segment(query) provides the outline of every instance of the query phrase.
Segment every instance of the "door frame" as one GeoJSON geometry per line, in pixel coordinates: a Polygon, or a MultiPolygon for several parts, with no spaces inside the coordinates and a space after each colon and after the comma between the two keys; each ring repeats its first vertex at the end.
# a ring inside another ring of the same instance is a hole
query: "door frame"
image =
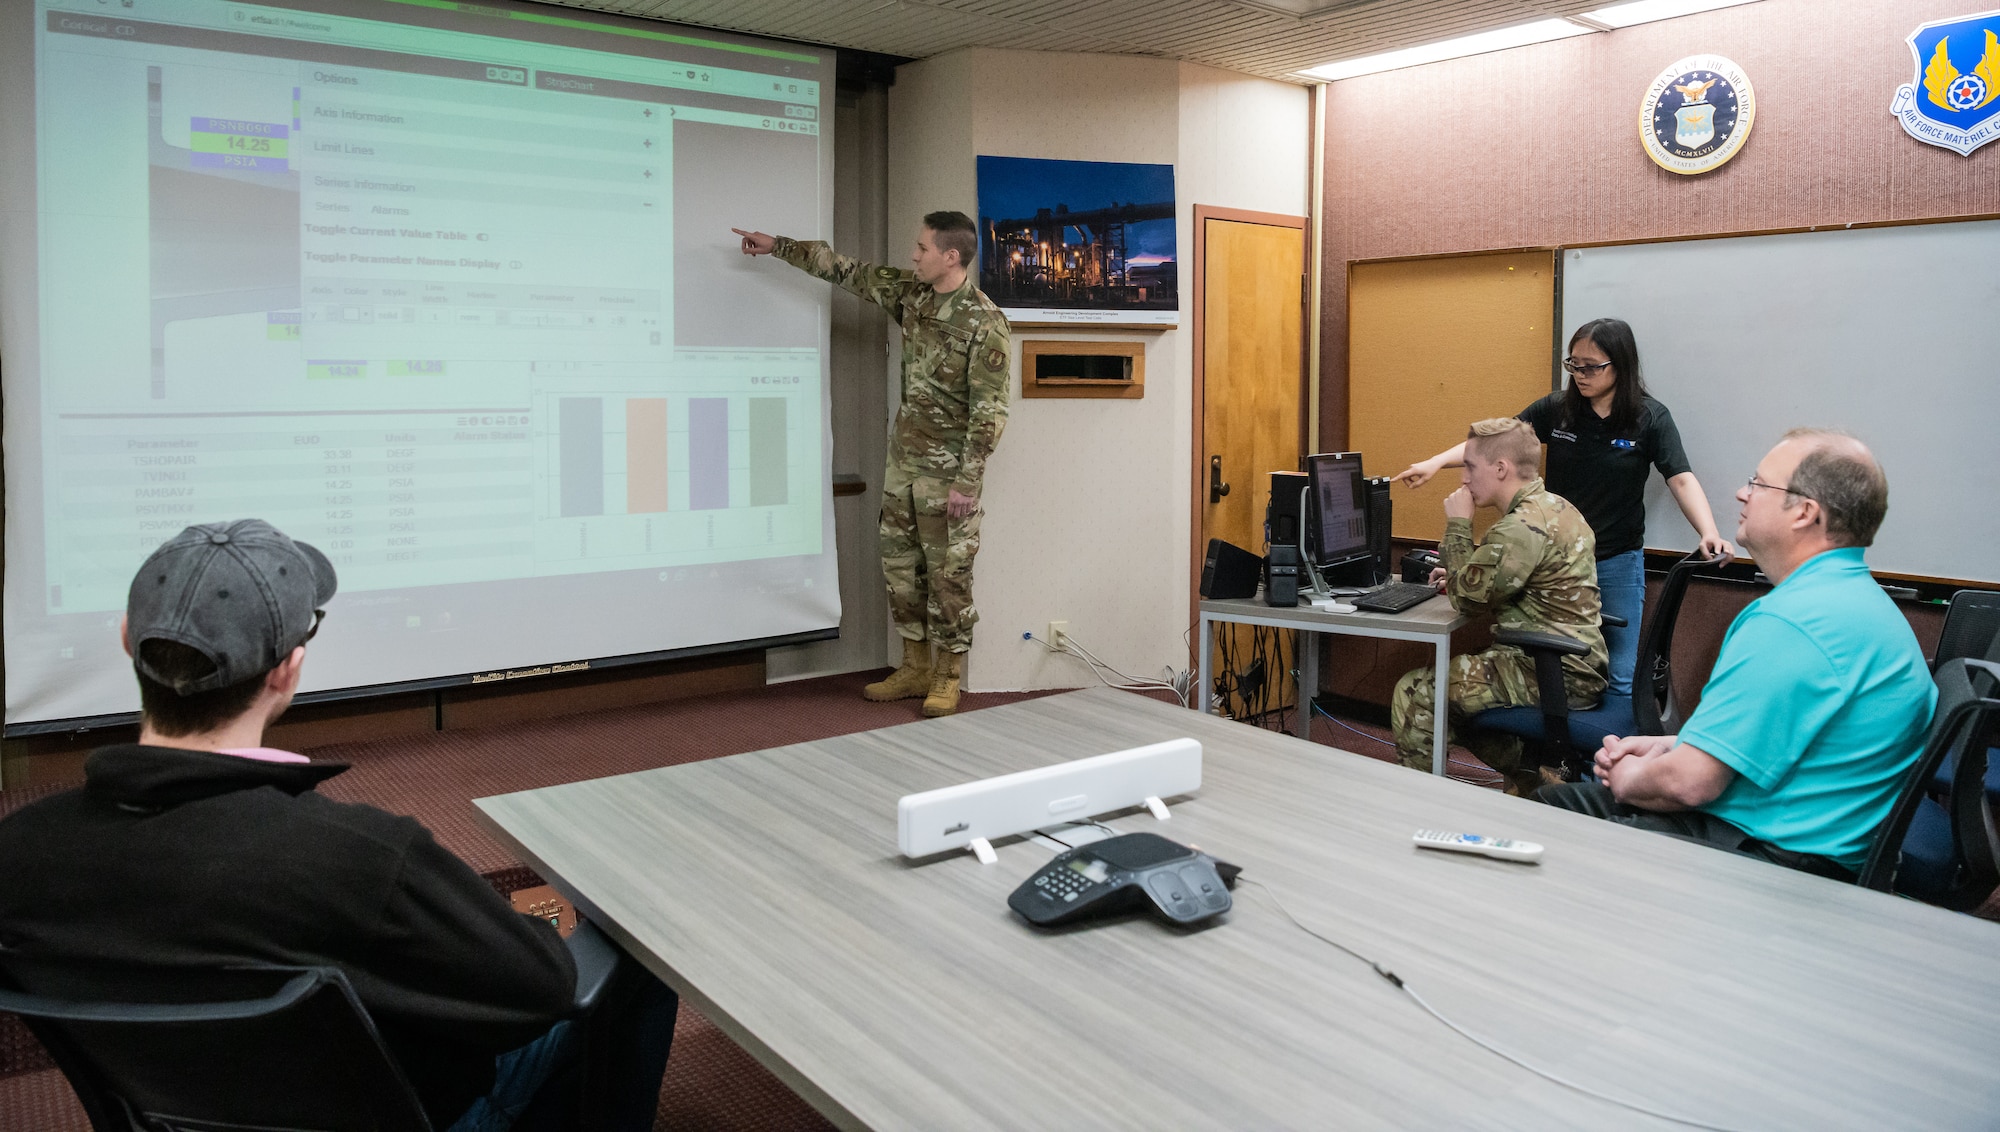
{"type": "Polygon", "coordinates": [[[1199,620],[1200,582],[1205,553],[1202,531],[1203,510],[1206,505],[1208,468],[1203,458],[1205,443],[1205,288],[1207,220],[1218,220],[1296,229],[1301,231],[1299,371],[1299,446],[1302,454],[1308,448],[1310,395],[1309,343],[1313,323],[1310,296],[1312,242],[1308,217],[1195,204],[1193,208],[1192,398],[1190,526],[1190,579],[1188,621],[1191,626],[1199,620]]]}

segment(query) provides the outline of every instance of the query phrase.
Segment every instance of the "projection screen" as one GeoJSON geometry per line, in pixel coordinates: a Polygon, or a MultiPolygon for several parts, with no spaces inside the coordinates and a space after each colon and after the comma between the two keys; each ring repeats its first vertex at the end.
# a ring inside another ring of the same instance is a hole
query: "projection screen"
{"type": "Polygon", "coordinates": [[[830,489],[826,285],[740,256],[730,225],[822,239],[831,227],[832,145],[821,129],[835,71],[831,51],[536,5],[425,0],[0,0],[0,365],[5,366],[5,720],[12,731],[136,710],[137,694],[116,633],[131,575],[152,547],[190,523],[258,516],[328,552],[342,583],[306,667],[305,690],[373,688],[714,647],[830,637],[839,617],[830,489]]]}

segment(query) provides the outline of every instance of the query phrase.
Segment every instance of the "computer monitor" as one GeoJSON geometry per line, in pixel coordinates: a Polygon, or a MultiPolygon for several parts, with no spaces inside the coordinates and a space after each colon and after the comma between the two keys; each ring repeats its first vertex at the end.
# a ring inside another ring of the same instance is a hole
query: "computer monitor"
{"type": "Polygon", "coordinates": [[[1324,569],[1369,557],[1372,550],[1368,518],[1368,488],[1359,452],[1313,454],[1306,458],[1309,484],[1309,513],[1306,524],[1312,535],[1305,549],[1315,566],[1324,569]]]}

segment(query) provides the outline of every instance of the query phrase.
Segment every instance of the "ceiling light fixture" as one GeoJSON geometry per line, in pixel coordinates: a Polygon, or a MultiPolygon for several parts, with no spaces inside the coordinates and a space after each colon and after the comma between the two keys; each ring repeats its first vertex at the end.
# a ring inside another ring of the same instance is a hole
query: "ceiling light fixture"
{"type": "Polygon", "coordinates": [[[1418,46],[1338,61],[1299,72],[1302,77],[1329,82],[1364,75],[1497,51],[1744,4],[1756,0],[1631,0],[1587,12],[1568,19],[1554,18],[1501,28],[1418,46]]]}
{"type": "Polygon", "coordinates": [[[1630,0],[1580,14],[1581,19],[1619,28],[1754,2],[1756,0],[1630,0]]]}
{"type": "Polygon", "coordinates": [[[1324,81],[1334,81],[1362,75],[1486,53],[1590,33],[1593,29],[1562,19],[1547,19],[1540,21],[1491,30],[1423,45],[1335,62],[1300,72],[1304,76],[1324,81]]]}

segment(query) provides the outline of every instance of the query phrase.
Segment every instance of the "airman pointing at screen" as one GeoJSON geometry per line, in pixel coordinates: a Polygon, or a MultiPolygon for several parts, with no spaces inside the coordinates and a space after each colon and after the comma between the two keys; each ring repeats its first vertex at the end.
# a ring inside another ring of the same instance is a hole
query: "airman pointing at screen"
{"type": "Polygon", "coordinates": [[[1009,325],[997,306],[976,286],[969,270],[979,243],[973,221],[961,212],[939,211],[925,215],[908,270],[862,263],[836,253],[826,244],[734,228],[745,256],[771,255],[885,308],[903,327],[901,400],[890,439],[880,522],[881,555],[893,619],[904,646],[903,662],[888,678],[863,689],[867,699],[885,701],[925,696],[924,714],[936,717],[954,712],[977,612],[971,599],[972,565],[979,546],[980,500],[985,465],[1006,423],[1009,387],[1009,325]]]}

